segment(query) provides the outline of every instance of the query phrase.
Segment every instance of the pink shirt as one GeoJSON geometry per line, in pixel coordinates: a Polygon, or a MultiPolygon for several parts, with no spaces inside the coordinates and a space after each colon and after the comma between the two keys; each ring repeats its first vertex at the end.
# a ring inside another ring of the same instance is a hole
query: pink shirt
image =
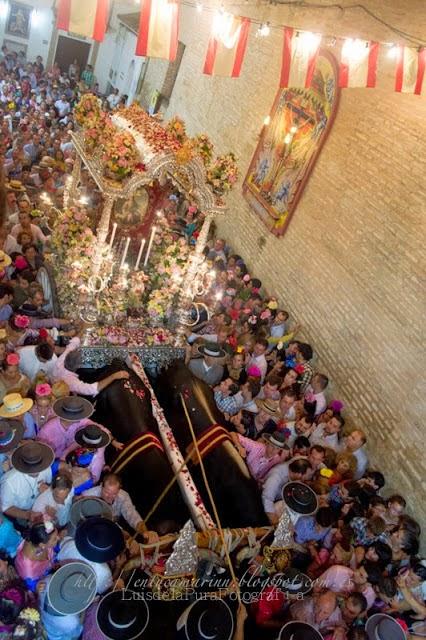
{"type": "MultiPolygon", "coordinates": [[[[344,593],[348,594],[356,590],[353,580],[354,571],[348,567],[341,565],[334,565],[326,570],[318,579],[321,586],[330,590],[336,593],[344,593]]],[[[361,592],[366,598],[369,609],[373,604],[376,597],[374,590],[369,584],[361,592]]]]}
{"type": "Polygon", "coordinates": [[[256,441],[238,434],[239,441],[246,451],[246,463],[252,476],[259,481],[264,478],[264,477],[271,468],[282,461],[280,454],[276,454],[271,458],[266,457],[265,454],[266,446],[262,442],[256,441]]]}
{"type": "Polygon", "coordinates": [[[24,541],[19,545],[15,561],[15,567],[19,576],[23,579],[38,579],[51,569],[53,563],[54,553],[53,549],[49,547],[47,558],[44,560],[37,560],[26,557],[23,553],[24,541]]]}
{"type": "Polygon", "coordinates": [[[77,373],[70,371],[65,368],[65,359],[68,354],[80,347],[80,339],[74,336],[60,357],[56,360],[51,373],[52,382],[61,381],[65,381],[71,392],[79,395],[90,396],[95,396],[98,392],[98,383],[86,383],[79,379],[77,373]]]}
{"type": "Polygon", "coordinates": [[[54,450],[56,458],[65,458],[68,452],[68,449],[74,448],[75,442],[75,433],[80,429],[90,424],[96,424],[88,418],[70,424],[66,430],[61,423],[59,417],[54,417],[43,426],[37,436],[37,439],[49,445],[54,450]]]}

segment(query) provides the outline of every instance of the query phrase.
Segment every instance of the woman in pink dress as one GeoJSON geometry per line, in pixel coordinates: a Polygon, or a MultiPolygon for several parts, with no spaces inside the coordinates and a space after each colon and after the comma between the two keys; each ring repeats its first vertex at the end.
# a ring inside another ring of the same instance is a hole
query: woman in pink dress
{"type": "Polygon", "coordinates": [[[39,579],[48,574],[52,569],[54,561],[54,548],[58,540],[58,533],[53,524],[49,521],[45,521],[32,526],[29,533],[28,539],[24,541],[19,545],[15,561],[15,567],[19,576],[24,580],[28,588],[34,592],[39,579]]]}

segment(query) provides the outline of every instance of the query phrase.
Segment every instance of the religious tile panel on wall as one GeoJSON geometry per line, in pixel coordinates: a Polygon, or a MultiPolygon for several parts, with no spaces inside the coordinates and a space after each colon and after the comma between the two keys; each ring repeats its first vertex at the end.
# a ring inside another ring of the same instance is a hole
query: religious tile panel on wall
{"type": "Polygon", "coordinates": [[[244,196],[256,213],[260,216],[272,233],[279,236],[284,234],[299,201],[322,146],[332,126],[338,105],[340,93],[338,86],[338,68],[336,60],[328,51],[320,50],[310,89],[298,88],[279,89],[272,110],[269,124],[264,126],[243,185],[244,196]]]}

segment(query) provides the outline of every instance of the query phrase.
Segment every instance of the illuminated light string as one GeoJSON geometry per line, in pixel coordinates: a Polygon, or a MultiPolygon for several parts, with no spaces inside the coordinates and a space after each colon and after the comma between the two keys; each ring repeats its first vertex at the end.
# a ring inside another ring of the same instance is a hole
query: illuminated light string
{"type": "MultiPolygon", "coordinates": [[[[337,8],[344,11],[357,8],[363,10],[371,17],[406,41],[417,47],[422,47],[426,46],[426,42],[420,38],[397,28],[383,20],[378,16],[362,5],[358,4],[345,7],[337,4],[325,6],[301,1],[280,1],[276,3],[269,2],[278,6],[290,6],[298,8],[315,9],[324,9],[337,8]]],[[[270,33],[272,29],[281,30],[288,25],[269,22],[250,17],[251,24],[258,25],[256,37],[267,37],[270,33]]],[[[187,7],[194,8],[199,12],[204,11],[212,13],[216,16],[233,14],[226,14],[223,6],[219,9],[203,5],[199,2],[194,3],[189,0],[181,0],[180,4],[187,7]]],[[[328,40],[328,46],[335,46],[338,40],[341,41],[352,40],[365,42],[366,38],[359,39],[348,37],[326,34],[322,34],[322,38],[328,40]]],[[[395,42],[384,41],[380,41],[375,38],[368,38],[380,44],[391,48],[395,47],[395,42]]],[[[227,3],[227,9],[242,7],[247,7],[247,3],[227,3]]],[[[311,32],[300,29],[295,29],[301,34],[311,32]]],[[[258,6],[257,4],[249,4],[254,8],[258,6]]]]}

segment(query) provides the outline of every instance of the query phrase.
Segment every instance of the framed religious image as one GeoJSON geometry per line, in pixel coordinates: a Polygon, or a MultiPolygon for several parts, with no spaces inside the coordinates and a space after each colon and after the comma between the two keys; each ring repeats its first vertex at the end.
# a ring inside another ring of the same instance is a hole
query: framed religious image
{"type": "Polygon", "coordinates": [[[29,38],[31,15],[33,8],[32,6],[27,5],[15,2],[10,2],[10,9],[5,32],[9,35],[25,39],[29,38]]]}
{"type": "Polygon", "coordinates": [[[271,232],[278,236],[283,235],[296,208],[322,147],[332,126],[337,109],[340,95],[338,84],[338,64],[330,52],[320,49],[310,89],[298,88],[279,89],[271,112],[269,124],[264,126],[243,185],[243,193],[250,205],[262,219],[271,232]]]}
{"type": "Polygon", "coordinates": [[[15,52],[18,54],[22,51],[26,56],[28,45],[20,42],[6,39],[4,39],[2,44],[6,46],[8,51],[11,52],[15,52]]]}

